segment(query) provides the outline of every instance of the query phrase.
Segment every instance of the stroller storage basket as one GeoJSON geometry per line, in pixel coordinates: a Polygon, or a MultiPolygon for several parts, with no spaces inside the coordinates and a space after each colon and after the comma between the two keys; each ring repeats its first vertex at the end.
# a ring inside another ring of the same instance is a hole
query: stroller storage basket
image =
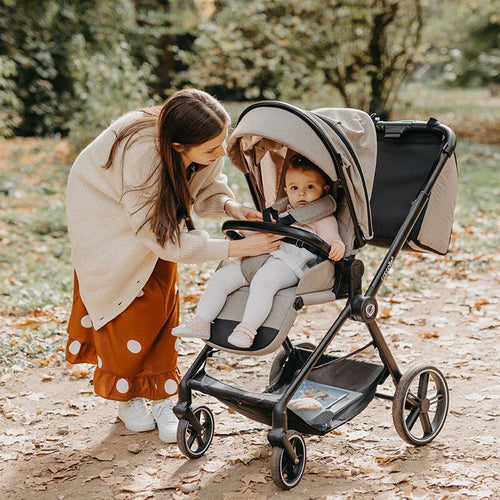
{"type": "MultiPolygon", "coordinates": [[[[306,410],[287,410],[288,427],[305,434],[323,435],[351,419],[365,408],[374,397],[377,386],[383,382],[387,376],[384,366],[348,358],[339,358],[324,354],[317,365],[311,372],[306,381],[328,386],[335,391],[343,392],[345,396],[329,408],[313,412],[306,410]]],[[[301,369],[311,351],[296,349],[293,356],[286,360],[274,382],[262,393],[247,392],[222,382],[208,375],[202,369],[190,382],[191,388],[212,396],[241,414],[267,425],[272,425],[272,409],[287,388],[297,371],[301,369]]]]}

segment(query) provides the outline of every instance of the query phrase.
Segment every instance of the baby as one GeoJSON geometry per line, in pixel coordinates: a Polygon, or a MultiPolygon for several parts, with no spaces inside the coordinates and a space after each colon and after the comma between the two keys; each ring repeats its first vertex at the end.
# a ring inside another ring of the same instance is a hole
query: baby
{"type": "MultiPolygon", "coordinates": [[[[311,251],[282,241],[280,248],[272,253],[250,282],[249,295],[242,320],[234,329],[228,338],[228,343],[239,348],[249,348],[252,344],[259,328],[264,322],[271,310],[274,297],[279,290],[296,285],[309,265],[314,264],[317,258],[311,251]]],[[[248,283],[241,270],[241,261],[237,259],[227,259],[219,270],[215,272],[200,300],[194,317],[172,330],[173,336],[186,337],[195,337],[207,340],[210,338],[210,325],[222,309],[229,294],[248,283]]],[[[299,155],[293,155],[287,165],[285,175],[285,189],[288,199],[289,208],[297,208],[317,200],[328,193],[330,188],[327,178],[320,169],[306,158],[299,155]]],[[[333,214],[303,225],[297,223],[293,225],[313,232],[330,244],[329,259],[337,261],[344,256],[345,246],[339,235],[337,222],[333,214]]]]}

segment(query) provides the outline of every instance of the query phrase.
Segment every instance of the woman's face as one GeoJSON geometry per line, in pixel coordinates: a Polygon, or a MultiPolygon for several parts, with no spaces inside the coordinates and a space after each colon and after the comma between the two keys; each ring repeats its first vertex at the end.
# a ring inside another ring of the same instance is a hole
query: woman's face
{"type": "Polygon", "coordinates": [[[190,147],[177,143],[173,143],[173,148],[181,154],[183,163],[186,168],[192,163],[196,163],[205,166],[212,163],[226,154],[225,142],[228,134],[226,126],[219,135],[202,144],[190,147]]]}

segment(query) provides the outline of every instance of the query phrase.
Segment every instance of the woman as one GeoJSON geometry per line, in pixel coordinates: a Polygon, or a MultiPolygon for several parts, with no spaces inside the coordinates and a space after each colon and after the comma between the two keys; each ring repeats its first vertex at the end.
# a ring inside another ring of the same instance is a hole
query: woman
{"type": "Polygon", "coordinates": [[[260,219],[260,212],[236,203],[222,172],[226,138],[230,121],[228,114],[217,100],[205,92],[189,89],[176,92],[161,106],[130,113],[117,120],[80,153],[70,172],[67,188],[67,217],[75,276],[74,300],[68,327],[67,360],[71,363],[92,363],[97,365],[94,374],[94,390],[99,396],[119,401],[119,417],[128,429],[137,432],[151,430],[158,426],[160,440],[175,443],[177,420],[172,411],[172,396],[176,394],[180,375],[177,365],[176,342],[170,330],[178,324],[179,302],[177,282],[177,262],[192,263],[268,253],[280,247],[279,236],[259,234],[237,241],[211,239],[205,231],[193,230],[190,215],[191,207],[201,217],[220,219],[226,216],[237,219],[260,219]],[[147,400],[152,401],[150,410],[147,400]]]}

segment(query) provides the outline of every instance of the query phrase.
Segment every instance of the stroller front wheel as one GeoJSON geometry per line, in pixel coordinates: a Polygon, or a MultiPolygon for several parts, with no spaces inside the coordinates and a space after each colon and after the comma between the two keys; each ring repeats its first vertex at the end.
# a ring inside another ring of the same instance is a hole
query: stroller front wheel
{"type": "Polygon", "coordinates": [[[403,375],[398,384],[394,395],[392,412],[394,425],[399,435],[404,441],[417,446],[422,446],[433,440],[440,432],[446,419],[449,405],[449,391],[444,375],[432,365],[422,364],[411,368],[403,375]]]}
{"type": "Polygon", "coordinates": [[[288,439],[297,457],[297,461],[293,461],[287,452],[286,449],[280,446],[273,446],[272,451],[270,466],[272,478],[276,485],[285,490],[295,487],[300,481],[304,472],[306,461],[306,446],[303,438],[297,431],[289,431],[288,439]]]}
{"type": "Polygon", "coordinates": [[[214,419],[212,411],[207,406],[201,406],[194,409],[192,412],[199,425],[197,430],[187,419],[180,419],[177,430],[177,443],[180,450],[184,455],[190,458],[199,458],[207,451],[212,441],[214,434],[214,419]]]}

